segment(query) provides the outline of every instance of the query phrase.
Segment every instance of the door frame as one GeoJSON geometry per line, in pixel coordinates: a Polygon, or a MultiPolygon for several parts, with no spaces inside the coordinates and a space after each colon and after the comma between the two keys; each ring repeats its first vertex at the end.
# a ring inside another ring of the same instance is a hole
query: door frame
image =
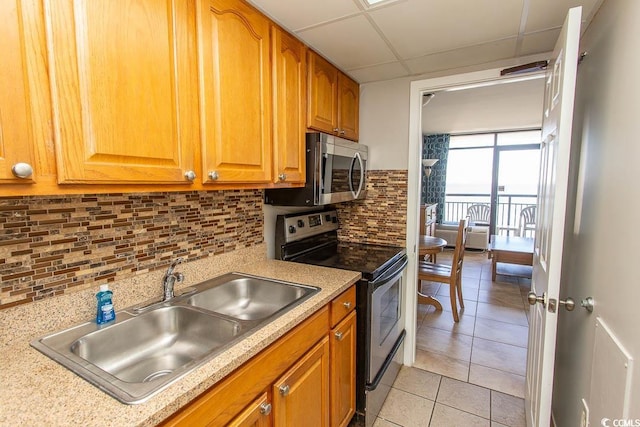
{"type": "MultiPolygon", "coordinates": [[[[526,74],[521,76],[500,76],[501,67],[486,70],[421,80],[412,81],[410,85],[409,132],[408,167],[408,182],[406,236],[406,249],[409,260],[407,271],[405,306],[405,325],[406,335],[404,351],[404,364],[411,367],[415,363],[417,306],[417,270],[418,248],[417,239],[419,231],[420,206],[422,135],[422,97],[424,93],[443,91],[453,89],[460,90],[493,85],[513,83],[529,79],[536,75],[544,75],[544,71],[526,74]]],[[[545,59],[547,55],[543,54],[530,57],[522,58],[522,62],[528,62],[545,59]]]]}

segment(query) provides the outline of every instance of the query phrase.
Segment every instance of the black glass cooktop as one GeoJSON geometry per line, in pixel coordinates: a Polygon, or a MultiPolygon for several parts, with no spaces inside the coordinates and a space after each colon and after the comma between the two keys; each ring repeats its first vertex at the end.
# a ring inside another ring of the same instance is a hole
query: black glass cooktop
{"type": "Polygon", "coordinates": [[[405,249],[400,247],[344,242],[338,242],[337,244],[328,246],[291,259],[291,261],[361,272],[365,279],[371,280],[378,276],[399,259],[406,253],[405,249]]]}

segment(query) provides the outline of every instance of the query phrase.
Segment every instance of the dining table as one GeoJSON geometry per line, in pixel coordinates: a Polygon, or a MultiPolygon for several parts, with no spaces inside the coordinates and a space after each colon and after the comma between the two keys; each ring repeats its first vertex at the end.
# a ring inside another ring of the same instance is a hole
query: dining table
{"type": "MultiPolygon", "coordinates": [[[[444,239],[438,237],[426,235],[420,235],[418,239],[418,252],[420,257],[424,258],[429,255],[431,262],[435,263],[436,261],[437,254],[443,251],[448,242],[444,239]]],[[[423,294],[421,291],[420,280],[418,286],[418,301],[421,303],[425,303],[434,306],[438,311],[442,311],[442,306],[435,296],[423,294]]]]}
{"type": "Polygon", "coordinates": [[[420,235],[418,239],[418,252],[421,257],[430,256],[430,261],[435,263],[436,261],[437,254],[443,251],[446,246],[448,242],[444,239],[438,237],[426,235],[420,235]]]}

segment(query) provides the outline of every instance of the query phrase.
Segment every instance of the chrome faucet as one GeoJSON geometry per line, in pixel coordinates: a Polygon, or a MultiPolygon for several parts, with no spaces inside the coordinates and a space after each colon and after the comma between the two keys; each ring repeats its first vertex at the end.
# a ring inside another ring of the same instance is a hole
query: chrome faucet
{"type": "Polygon", "coordinates": [[[164,294],[163,301],[168,301],[174,297],[174,284],[182,282],[184,279],[184,275],[181,273],[173,273],[176,266],[182,262],[184,258],[178,258],[172,262],[168,269],[163,278],[163,286],[164,294]]]}

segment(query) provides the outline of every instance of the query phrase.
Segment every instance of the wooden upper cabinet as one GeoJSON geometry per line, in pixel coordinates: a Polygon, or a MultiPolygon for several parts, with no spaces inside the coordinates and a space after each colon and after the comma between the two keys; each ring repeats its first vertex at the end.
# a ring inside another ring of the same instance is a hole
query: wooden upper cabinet
{"type": "Polygon", "coordinates": [[[309,128],[336,135],[347,139],[358,140],[359,134],[359,84],[342,73],[330,63],[313,51],[309,51],[308,56],[309,68],[308,75],[307,124],[309,128]]]}
{"type": "Polygon", "coordinates": [[[45,0],[45,8],[55,142],[59,183],[147,183],[188,184],[185,173],[193,170],[197,153],[194,149],[198,134],[197,71],[191,58],[195,49],[195,11],[192,1],[142,0],[125,2],[77,0],[45,0]]]}
{"type": "Polygon", "coordinates": [[[273,98],[274,114],[274,182],[305,183],[305,142],[306,120],[306,74],[307,70],[306,51],[306,46],[295,38],[273,25],[272,36],[272,43],[274,83],[273,98]]]}
{"type": "Polygon", "coordinates": [[[270,43],[270,20],[240,0],[206,0],[201,2],[198,17],[199,32],[201,109],[202,113],[201,134],[202,139],[204,182],[234,183],[270,182],[272,177],[272,137],[270,43]]]}
{"type": "Polygon", "coordinates": [[[20,13],[19,0],[1,0],[0,5],[0,19],[2,23],[0,27],[0,57],[2,61],[0,68],[0,183],[33,183],[33,174],[20,178],[14,175],[11,168],[18,163],[26,164],[35,170],[34,141],[31,120],[30,96],[27,72],[27,65],[25,61],[28,43],[33,43],[21,29],[25,27],[22,22],[23,18],[20,13]]]}
{"type": "Polygon", "coordinates": [[[338,70],[331,64],[313,51],[308,50],[308,88],[307,111],[307,127],[329,133],[336,133],[338,129],[337,95],[338,81],[338,70]]]}
{"type": "Polygon", "coordinates": [[[338,78],[338,120],[339,136],[349,139],[358,140],[359,136],[359,84],[340,72],[338,78]]]}

